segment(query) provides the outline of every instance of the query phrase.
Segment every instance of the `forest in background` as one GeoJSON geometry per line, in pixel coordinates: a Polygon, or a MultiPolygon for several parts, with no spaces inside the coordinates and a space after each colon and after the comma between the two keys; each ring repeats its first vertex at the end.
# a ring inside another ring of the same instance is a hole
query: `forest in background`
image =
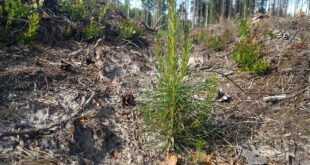
{"type": "MultiPolygon", "coordinates": [[[[183,25],[186,24],[190,24],[192,28],[200,26],[207,26],[210,24],[215,24],[222,21],[227,20],[238,19],[242,17],[246,17],[252,15],[256,13],[262,13],[271,16],[287,17],[291,17],[302,11],[303,12],[308,14],[310,11],[310,0],[177,0],[177,13],[183,25]]],[[[129,0],[109,0],[118,8],[129,17],[132,18],[144,20],[148,25],[153,26],[159,18],[163,15],[163,20],[162,18],[159,24],[163,25],[167,18],[168,12],[167,1],[161,0],[139,0],[134,2],[129,0]]]]}

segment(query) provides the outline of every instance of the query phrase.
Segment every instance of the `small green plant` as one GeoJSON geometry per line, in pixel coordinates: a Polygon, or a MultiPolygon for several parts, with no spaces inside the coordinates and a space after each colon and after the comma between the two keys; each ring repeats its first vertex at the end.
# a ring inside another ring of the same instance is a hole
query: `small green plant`
{"type": "Polygon", "coordinates": [[[70,37],[72,33],[72,31],[71,27],[67,27],[66,31],[64,33],[65,38],[66,37],[70,37]]]}
{"type": "Polygon", "coordinates": [[[252,26],[253,25],[248,24],[248,19],[244,18],[241,18],[240,23],[238,27],[239,31],[238,38],[239,36],[240,40],[242,40],[248,37],[249,35],[249,31],[251,30],[252,26]]]}
{"type": "Polygon", "coordinates": [[[106,14],[110,11],[111,11],[111,4],[109,3],[105,5],[103,5],[99,8],[98,15],[98,22],[101,23],[102,23],[103,20],[106,14]]]}
{"type": "Polygon", "coordinates": [[[33,11],[33,10],[37,8],[37,4],[35,3],[33,6],[35,7],[30,6],[27,4],[22,4],[21,0],[6,0],[5,3],[5,10],[7,13],[6,29],[9,29],[9,26],[14,22],[12,21],[16,18],[20,19],[23,18],[27,18],[33,11]]]}
{"type": "Polygon", "coordinates": [[[86,3],[82,0],[78,0],[75,4],[71,4],[71,2],[66,0],[60,0],[61,7],[60,10],[62,12],[68,14],[68,15],[72,21],[80,21],[84,19],[85,17],[86,12],[84,4],[86,3]]]}
{"type": "Polygon", "coordinates": [[[37,13],[33,14],[29,16],[28,15],[28,20],[30,21],[28,30],[27,32],[22,34],[20,41],[21,42],[27,44],[31,44],[33,40],[37,34],[37,31],[40,26],[39,25],[39,15],[40,14],[37,13]]]}
{"type": "Polygon", "coordinates": [[[242,19],[240,24],[239,27],[239,31],[240,43],[236,44],[235,45],[234,50],[232,54],[232,59],[233,57],[234,62],[241,65],[241,69],[248,72],[253,73],[257,75],[265,75],[272,65],[268,63],[266,63],[261,59],[260,58],[260,51],[262,43],[257,44],[255,40],[255,36],[252,36],[248,33],[252,27],[249,25],[242,19]]]}
{"type": "Polygon", "coordinates": [[[223,36],[219,36],[211,37],[208,41],[209,45],[213,50],[217,51],[221,51],[225,49],[227,42],[228,44],[229,36],[229,31],[227,30],[226,29],[223,36]]]}
{"type": "MultiPolygon", "coordinates": [[[[215,92],[217,82],[215,78],[214,78],[209,81],[197,83],[195,80],[196,76],[191,75],[190,71],[188,68],[189,54],[192,46],[188,41],[189,28],[185,26],[182,39],[183,43],[178,43],[176,33],[179,27],[176,22],[175,15],[175,0],[170,0],[169,5],[169,32],[166,37],[166,44],[162,43],[157,34],[156,37],[156,51],[159,75],[157,80],[158,88],[153,91],[147,92],[142,96],[143,102],[140,106],[143,113],[143,118],[147,125],[148,130],[156,132],[158,133],[157,140],[162,140],[168,142],[168,150],[183,153],[196,146],[197,142],[204,143],[212,130],[208,126],[208,121],[211,117],[209,110],[212,105],[212,99],[215,92]],[[178,45],[182,45],[181,50],[182,53],[178,54],[179,50],[178,45]]],[[[200,150],[204,147],[201,145],[196,149],[200,150]]]]}
{"type": "Polygon", "coordinates": [[[200,156],[202,148],[206,145],[206,142],[201,140],[199,141],[197,141],[195,145],[196,145],[196,162],[197,162],[200,156]]]}
{"type": "Polygon", "coordinates": [[[201,30],[197,35],[195,39],[193,41],[194,44],[197,44],[205,41],[205,35],[204,31],[201,30]]]}
{"type": "MultiPolygon", "coordinates": [[[[23,28],[22,30],[27,32],[22,32],[22,34],[18,37],[18,41],[21,42],[28,44],[32,43],[32,41],[35,37],[37,33],[36,31],[38,30],[39,26],[39,16],[38,12],[43,5],[43,0],[39,0],[38,4],[37,1],[33,1],[31,6],[30,7],[27,3],[23,4],[20,0],[5,0],[4,4],[4,12],[2,7],[1,8],[1,13],[5,12],[5,17],[1,20],[5,25],[5,30],[3,29],[0,31],[10,31],[12,28],[12,24],[17,25],[18,25],[25,22],[29,25],[27,31],[23,28]],[[23,21],[20,20],[25,20],[23,21]]],[[[4,34],[3,32],[3,36],[5,36],[4,34]]]]}
{"type": "Polygon", "coordinates": [[[84,37],[89,38],[96,38],[100,36],[101,34],[101,28],[103,27],[98,26],[94,23],[94,19],[93,16],[90,20],[90,26],[83,31],[83,33],[84,37]]]}
{"type": "Polygon", "coordinates": [[[124,39],[135,39],[139,37],[141,35],[142,31],[138,25],[131,19],[128,19],[124,21],[123,20],[120,31],[120,36],[124,39]]]}
{"type": "Polygon", "coordinates": [[[270,30],[266,33],[271,39],[275,39],[277,36],[277,34],[275,32],[274,34],[272,30],[270,30]]]}
{"type": "Polygon", "coordinates": [[[212,49],[216,51],[220,51],[224,50],[224,42],[221,37],[217,36],[213,37],[211,37],[208,41],[209,45],[212,49]]]}

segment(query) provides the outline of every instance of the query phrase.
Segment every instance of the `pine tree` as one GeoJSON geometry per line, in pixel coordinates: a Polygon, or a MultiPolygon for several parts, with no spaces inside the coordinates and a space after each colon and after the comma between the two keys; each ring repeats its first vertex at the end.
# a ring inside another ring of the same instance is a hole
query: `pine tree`
{"type": "Polygon", "coordinates": [[[257,0],[254,0],[254,10],[253,8],[254,11],[254,15],[257,11],[257,0]]]}
{"type": "Polygon", "coordinates": [[[196,12],[196,0],[193,0],[193,10],[192,14],[193,12],[192,17],[192,28],[196,27],[195,26],[195,22],[196,16],[195,18],[196,12]]]}
{"type": "Polygon", "coordinates": [[[224,0],[221,0],[220,9],[220,22],[223,22],[224,16],[224,0]]]}
{"type": "Polygon", "coordinates": [[[208,3],[205,3],[205,27],[209,26],[208,25],[208,3]]]}
{"type": "Polygon", "coordinates": [[[228,18],[227,18],[230,22],[232,10],[232,0],[228,0],[228,18]]]}
{"type": "Polygon", "coordinates": [[[278,7],[277,16],[280,17],[281,7],[282,7],[281,4],[282,1],[280,0],[278,0],[278,7]]]}

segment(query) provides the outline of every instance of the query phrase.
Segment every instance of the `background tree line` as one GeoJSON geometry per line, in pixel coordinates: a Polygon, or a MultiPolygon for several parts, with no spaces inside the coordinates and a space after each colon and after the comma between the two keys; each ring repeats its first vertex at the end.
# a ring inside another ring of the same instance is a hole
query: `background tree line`
{"type": "MultiPolygon", "coordinates": [[[[189,24],[192,28],[200,26],[207,26],[210,24],[215,24],[219,22],[226,21],[235,20],[255,14],[260,13],[266,14],[271,16],[288,17],[293,16],[301,11],[305,12],[306,14],[310,14],[310,0],[177,0],[177,13],[179,16],[181,24],[189,24]]],[[[138,19],[144,20],[149,26],[154,26],[157,20],[163,15],[163,17],[160,21],[159,25],[163,25],[167,19],[168,10],[167,1],[165,0],[107,0],[110,2],[115,4],[117,8],[127,15],[128,17],[138,19]],[[133,5],[129,2],[135,2],[140,1],[141,6],[133,5]]]]}

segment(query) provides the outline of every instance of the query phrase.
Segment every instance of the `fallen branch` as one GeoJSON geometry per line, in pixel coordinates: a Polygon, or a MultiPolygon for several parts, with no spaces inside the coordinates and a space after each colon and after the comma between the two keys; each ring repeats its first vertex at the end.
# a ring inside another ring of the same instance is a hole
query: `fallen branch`
{"type": "Polygon", "coordinates": [[[82,104],[79,108],[77,113],[72,116],[71,118],[67,119],[55,124],[53,124],[49,126],[43,128],[31,130],[18,132],[6,132],[2,134],[0,134],[0,139],[5,138],[3,137],[18,136],[18,135],[21,136],[28,135],[33,136],[42,134],[49,131],[51,129],[55,127],[67,124],[68,122],[72,122],[78,119],[83,119],[88,117],[90,116],[86,116],[80,115],[83,113],[85,106],[89,104],[89,103],[93,98],[95,96],[95,92],[93,90],[92,93],[90,97],[84,102],[82,104]]]}
{"type": "Polygon", "coordinates": [[[266,102],[271,101],[271,102],[276,101],[278,101],[283,100],[287,98],[287,95],[285,94],[281,94],[283,95],[270,96],[264,97],[262,100],[266,102]]]}
{"type": "Polygon", "coordinates": [[[101,39],[98,39],[96,43],[93,47],[92,49],[88,49],[88,50],[82,61],[85,61],[86,59],[92,51],[94,51],[102,40],[104,38],[99,38],[101,39]]]}
{"type": "Polygon", "coordinates": [[[290,95],[284,94],[272,96],[267,96],[262,99],[263,101],[268,102],[279,101],[295,97],[300,94],[307,90],[308,90],[309,87],[307,87],[299,91],[294,94],[290,95]]]}
{"type": "Polygon", "coordinates": [[[156,28],[160,22],[161,20],[164,16],[162,14],[155,23],[152,28],[152,29],[156,29],[156,28]]]}
{"type": "Polygon", "coordinates": [[[245,93],[244,89],[243,89],[236,83],[230,78],[228,77],[229,76],[222,73],[216,71],[208,70],[205,69],[209,69],[207,68],[202,68],[199,70],[204,70],[207,72],[211,72],[216,73],[220,75],[221,75],[229,80],[243,92],[245,93]]]}

